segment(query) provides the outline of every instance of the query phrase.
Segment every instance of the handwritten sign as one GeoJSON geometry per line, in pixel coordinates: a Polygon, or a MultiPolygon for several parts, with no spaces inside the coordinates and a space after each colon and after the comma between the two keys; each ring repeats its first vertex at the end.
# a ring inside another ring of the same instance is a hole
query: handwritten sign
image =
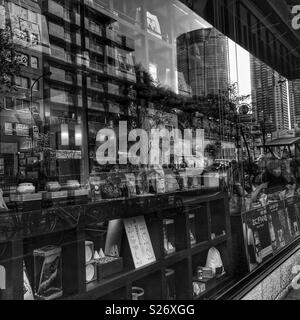
{"type": "Polygon", "coordinates": [[[156,259],[148,230],[144,217],[143,215],[138,217],[124,219],[124,224],[128,240],[132,255],[135,267],[136,268],[144,266],[156,261],[156,259]]]}

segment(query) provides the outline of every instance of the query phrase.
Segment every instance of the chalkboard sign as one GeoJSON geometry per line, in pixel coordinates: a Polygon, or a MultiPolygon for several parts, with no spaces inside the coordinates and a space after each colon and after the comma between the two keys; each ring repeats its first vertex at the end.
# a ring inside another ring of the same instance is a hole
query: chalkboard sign
{"type": "Polygon", "coordinates": [[[299,198],[297,197],[290,197],[285,200],[286,211],[287,215],[287,220],[290,234],[292,239],[296,238],[300,235],[299,226],[299,212],[297,203],[299,202],[299,198]]]}
{"type": "Polygon", "coordinates": [[[272,245],[274,251],[286,246],[291,240],[290,232],[288,226],[285,204],[284,201],[277,201],[279,202],[270,203],[268,207],[268,218],[269,222],[270,234],[272,245]]]}
{"type": "Polygon", "coordinates": [[[260,264],[273,253],[273,251],[270,234],[268,215],[267,207],[263,207],[244,213],[244,221],[247,250],[248,258],[250,269],[254,266],[260,264]]]}

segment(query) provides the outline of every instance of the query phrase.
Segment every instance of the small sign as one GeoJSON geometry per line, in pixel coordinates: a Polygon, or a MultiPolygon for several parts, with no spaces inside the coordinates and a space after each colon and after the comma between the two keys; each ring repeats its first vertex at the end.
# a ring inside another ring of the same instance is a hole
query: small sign
{"type": "Polygon", "coordinates": [[[147,12],[147,29],[149,33],[159,38],[160,39],[162,39],[161,29],[159,21],[157,16],[152,14],[148,11],[147,12]]]}
{"type": "Polygon", "coordinates": [[[156,261],[156,259],[152,245],[150,237],[144,217],[143,215],[138,217],[124,219],[124,224],[127,236],[131,251],[135,267],[138,268],[147,265],[156,261]]]}

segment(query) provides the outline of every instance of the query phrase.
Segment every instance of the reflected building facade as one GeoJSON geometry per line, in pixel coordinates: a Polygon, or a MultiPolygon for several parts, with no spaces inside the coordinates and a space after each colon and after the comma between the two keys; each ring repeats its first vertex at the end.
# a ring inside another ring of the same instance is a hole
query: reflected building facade
{"type": "Polygon", "coordinates": [[[179,78],[184,79],[190,89],[190,95],[200,97],[202,96],[223,94],[228,91],[229,85],[229,69],[228,56],[229,52],[228,43],[228,39],[222,34],[214,28],[207,28],[197,30],[184,34],[177,38],[177,54],[179,78]]]}
{"type": "Polygon", "coordinates": [[[289,94],[290,108],[291,122],[291,126],[294,130],[294,128],[299,128],[300,126],[300,80],[295,80],[293,81],[289,81],[288,86],[289,84],[289,94]]]}
{"type": "Polygon", "coordinates": [[[258,122],[265,124],[265,128],[268,133],[289,129],[290,128],[289,115],[288,92],[285,79],[270,67],[253,56],[250,56],[251,79],[253,107],[256,110],[258,122]]]}
{"type": "Polygon", "coordinates": [[[49,49],[49,39],[47,33],[45,17],[42,16],[39,4],[35,1],[4,1],[3,4],[7,25],[12,32],[12,41],[14,45],[16,58],[18,59],[20,67],[20,72],[11,78],[11,82],[15,85],[16,90],[6,90],[0,95],[1,103],[1,118],[0,150],[2,165],[1,187],[6,193],[15,190],[15,178],[28,176],[34,178],[38,178],[38,174],[35,170],[35,161],[28,161],[28,165],[25,167],[26,160],[20,158],[20,154],[24,154],[30,152],[35,142],[33,138],[39,136],[44,115],[44,93],[43,89],[44,83],[44,55],[49,49]]]}

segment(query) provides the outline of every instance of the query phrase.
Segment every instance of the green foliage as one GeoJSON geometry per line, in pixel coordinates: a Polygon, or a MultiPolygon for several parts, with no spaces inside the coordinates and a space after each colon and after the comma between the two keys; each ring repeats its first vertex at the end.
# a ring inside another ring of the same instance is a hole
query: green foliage
{"type": "Polygon", "coordinates": [[[15,50],[15,46],[12,40],[10,28],[9,30],[8,26],[5,30],[1,29],[0,32],[0,93],[9,91],[14,88],[13,81],[13,76],[18,75],[20,71],[20,63],[18,55],[15,50]]]}

